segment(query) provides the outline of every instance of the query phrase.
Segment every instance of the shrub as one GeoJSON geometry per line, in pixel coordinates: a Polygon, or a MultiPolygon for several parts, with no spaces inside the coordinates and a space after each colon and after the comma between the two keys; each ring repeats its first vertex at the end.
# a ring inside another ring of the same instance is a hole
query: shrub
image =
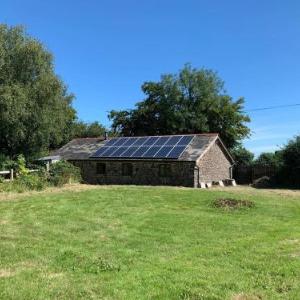
{"type": "Polygon", "coordinates": [[[42,190],[46,188],[47,186],[47,182],[45,178],[39,174],[29,174],[27,175],[22,175],[16,179],[15,183],[16,182],[22,186],[27,190],[42,190]]]}
{"type": "Polygon", "coordinates": [[[14,180],[10,182],[6,182],[1,184],[1,188],[0,186],[1,191],[10,192],[18,192],[20,193],[26,191],[30,191],[34,190],[38,191],[42,190],[46,188],[48,184],[46,179],[42,174],[38,173],[34,173],[34,174],[21,175],[14,180]]]}
{"type": "Polygon", "coordinates": [[[17,156],[17,171],[21,176],[26,175],[30,174],[29,173],[29,169],[27,169],[26,164],[26,160],[23,154],[21,154],[17,156]]]}
{"type": "Polygon", "coordinates": [[[76,182],[80,182],[81,180],[81,176],[80,169],[72,164],[68,162],[64,161],[60,161],[50,166],[52,167],[50,169],[49,179],[50,183],[54,185],[55,186],[61,186],[68,183],[76,182]]]}
{"type": "Polygon", "coordinates": [[[3,154],[0,154],[0,170],[8,170],[16,168],[16,162],[12,160],[7,156],[3,154]]]}

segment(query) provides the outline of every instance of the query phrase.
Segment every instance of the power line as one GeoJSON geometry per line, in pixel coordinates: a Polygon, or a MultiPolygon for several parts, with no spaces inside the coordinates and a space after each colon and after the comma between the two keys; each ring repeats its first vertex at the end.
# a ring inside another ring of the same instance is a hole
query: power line
{"type": "Polygon", "coordinates": [[[291,107],[300,106],[300,103],[295,104],[283,105],[273,106],[261,108],[251,109],[244,111],[246,112],[261,111],[266,110],[270,110],[274,109],[281,108],[291,107]]]}

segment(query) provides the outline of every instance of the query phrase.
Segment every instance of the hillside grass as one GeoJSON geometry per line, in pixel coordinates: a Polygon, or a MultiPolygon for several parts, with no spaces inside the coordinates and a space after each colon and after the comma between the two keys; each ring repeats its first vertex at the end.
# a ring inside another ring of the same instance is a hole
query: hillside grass
{"type": "Polygon", "coordinates": [[[203,299],[300,299],[300,194],[265,192],[261,190],[226,189],[204,190],[176,188],[123,186],[125,187],[73,187],[62,190],[54,190],[0,198],[0,299],[203,299]],[[225,197],[255,202],[254,208],[224,209],[215,207],[212,203],[217,199],[225,197]]]}

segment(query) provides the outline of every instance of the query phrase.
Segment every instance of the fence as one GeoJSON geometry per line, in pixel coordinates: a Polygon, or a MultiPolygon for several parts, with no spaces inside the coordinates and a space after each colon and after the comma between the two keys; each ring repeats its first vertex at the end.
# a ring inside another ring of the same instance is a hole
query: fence
{"type": "MultiPolygon", "coordinates": [[[[0,176],[4,176],[7,180],[13,181],[16,176],[18,175],[17,172],[12,169],[11,170],[7,171],[9,170],[0,171],[0,176]]],[[[36,172],[39,170],[37,169],[31,169],[27,171],[30,173],[36,172]]]]}
{"type": "Polygon", "coordinates": [[[271,177],[275,175],[277,170],[275,166],[271,165],[254,165],[252,166],[238,166],[234,167],[233,172],[233,176],[237,183],[242,184],[249,184],[253,183],[253,181],[261,177],[266,176],[271,177]]]}

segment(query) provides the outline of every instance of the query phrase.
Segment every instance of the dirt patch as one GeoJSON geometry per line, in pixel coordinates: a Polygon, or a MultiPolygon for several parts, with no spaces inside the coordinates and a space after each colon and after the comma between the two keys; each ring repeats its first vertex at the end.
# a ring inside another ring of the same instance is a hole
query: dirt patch
{"type": "Polygon", "coordinates": [[[50,273],[45,276],[50,279],[58,278],[64,276],[64,273],[50,273]]]}
{"type": "Polygon", "coordinates": [[[4,269],[0,269],[0,278],[6,278],[11,277],[15,275],[15,272],[10,271],[12,270],[4,269]]]}
{"type": "Polygon", "coordinates": [[[232,300],[260,300],[263,298],[261,297],[262,296],[252,295],[242,293],[240,294],[234,295],[232,298],[232,300]]]}
{"type": "Polygon", "coordinates": [[[221,199],[217,199],[213,202],[213,206],[218,208],[231,209],[249,208],[253,208],[255,206],[253,201],[247,200],[239,200],[231,198],[219,198],[221,199]]]}
{"type": "Polygon", "coordinates": [[[285,244],[293,244],[291,245],[296,244],[300,244],[300,239],[287,239],[282,242],[285,244]]]}

